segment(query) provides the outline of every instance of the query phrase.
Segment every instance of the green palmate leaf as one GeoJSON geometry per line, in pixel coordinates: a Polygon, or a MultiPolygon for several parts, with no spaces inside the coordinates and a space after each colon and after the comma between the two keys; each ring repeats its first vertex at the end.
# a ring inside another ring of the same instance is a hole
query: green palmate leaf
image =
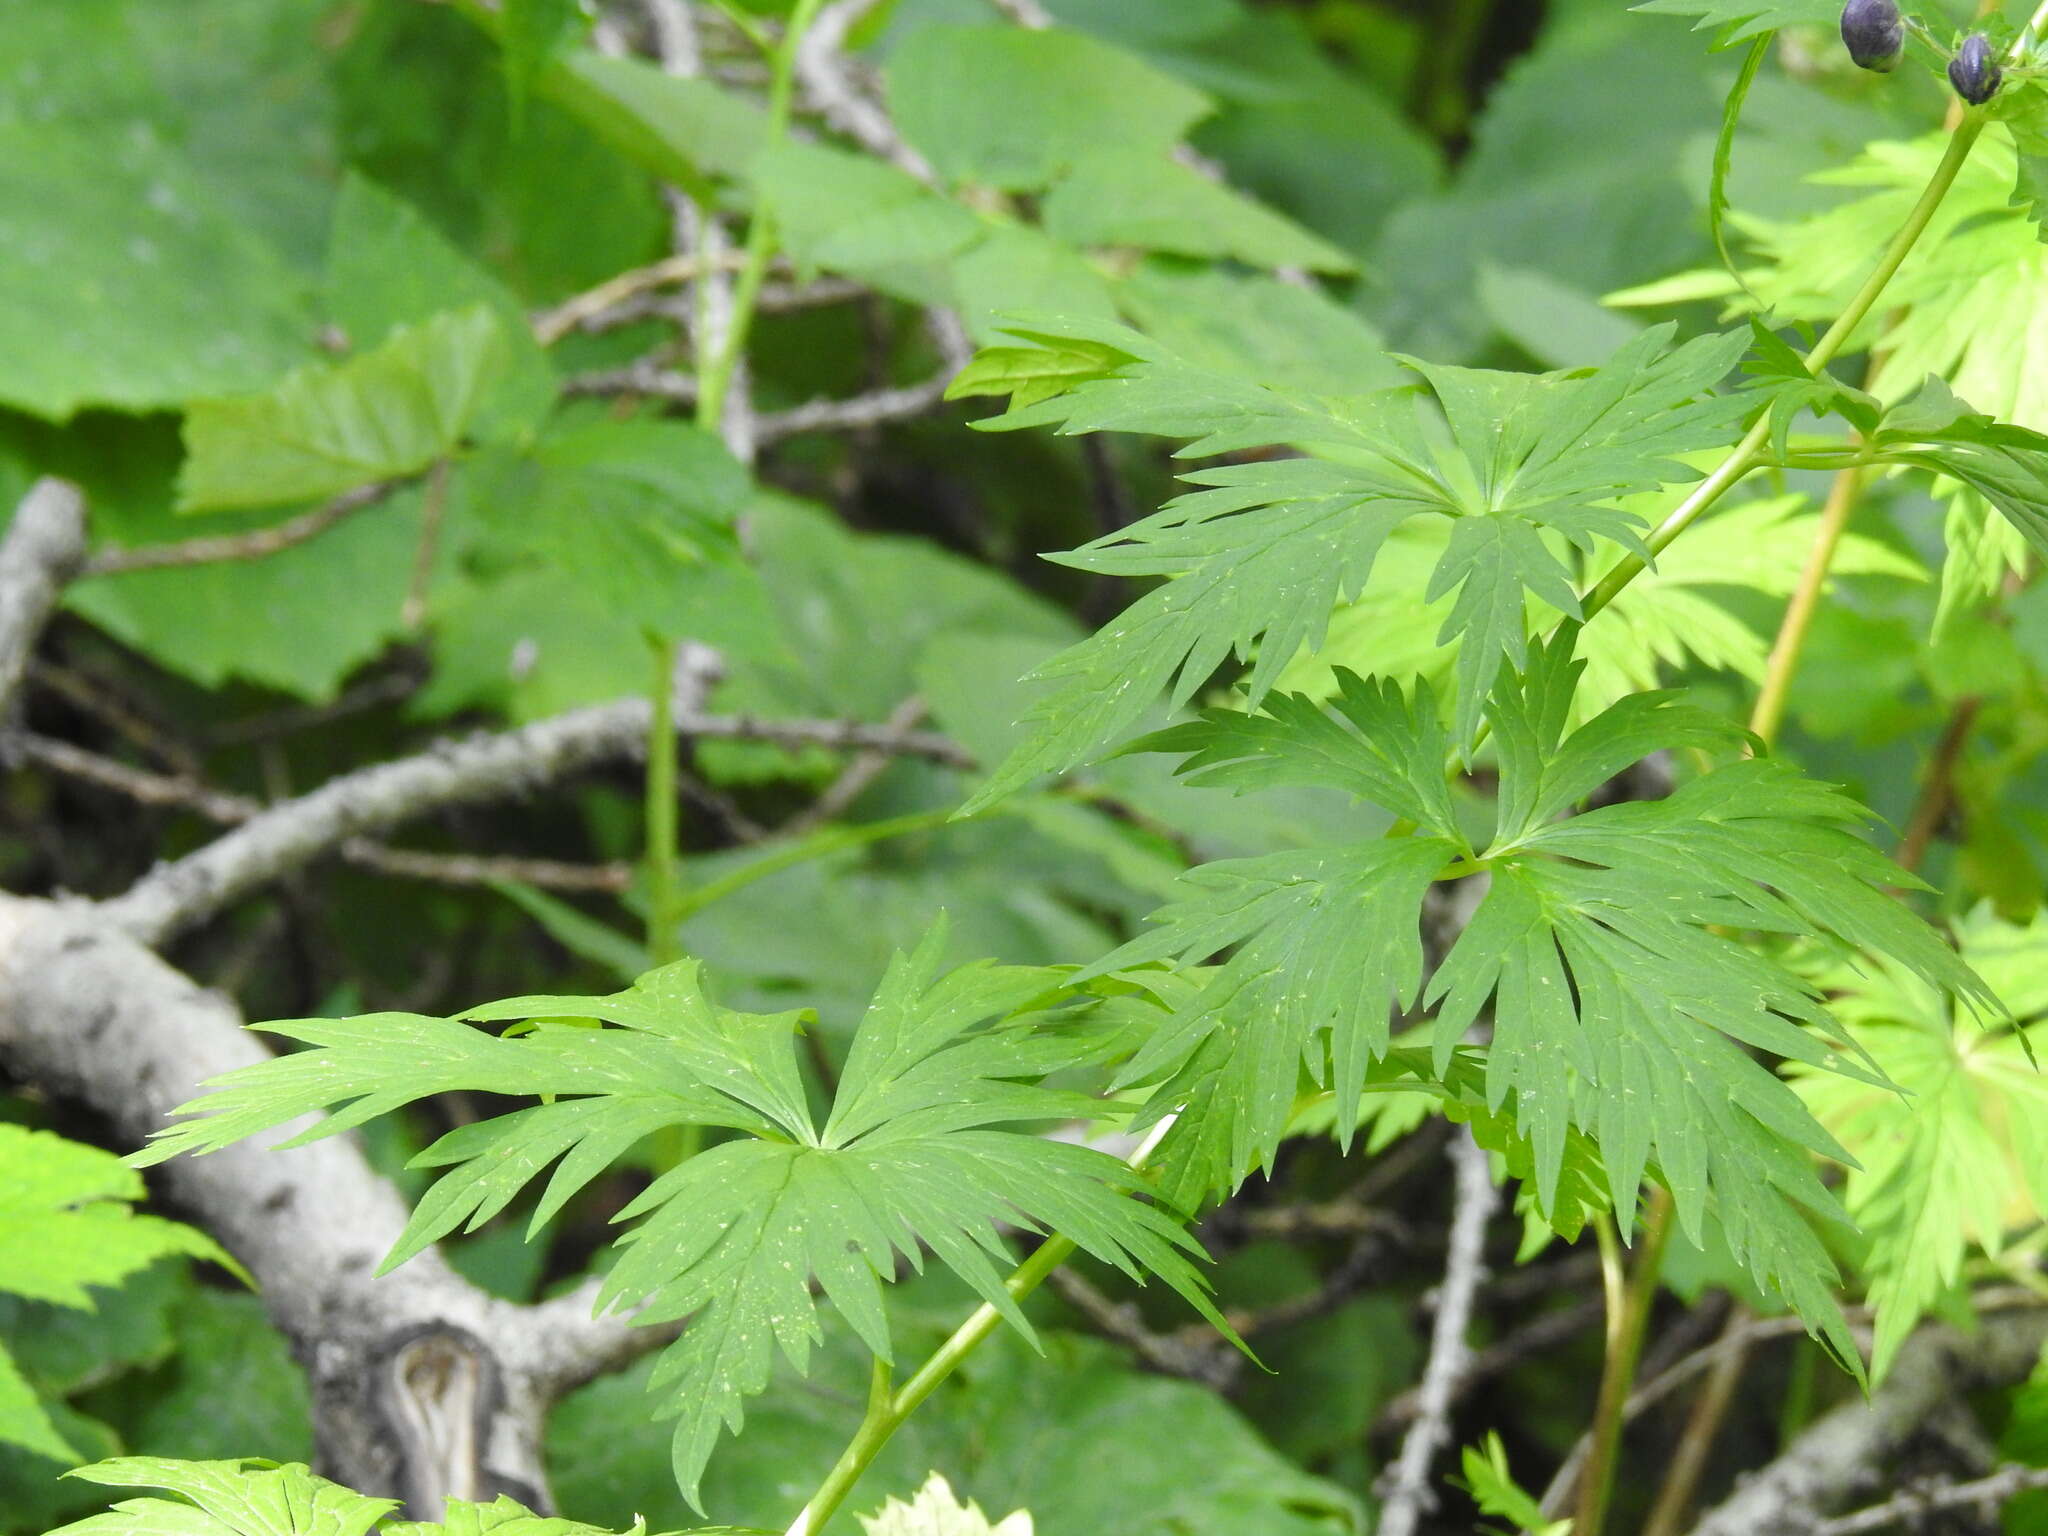
{"type": "Polygon", "coordinates": [[[2012,206],[2033,222],[2038,237],[2048,242],[2048,92],[2038,80],[2019,83],[2016,89],[2002,92],[1993,111],[2012,134],[2017,160],[2012,206]]]}
{"type": "Polygon", "coordinates": [[[1135,56],[1073,29],[1029,31],[999,26],[972,28],[928,25],[915,30],[890,60],[889,89],[890,110],[903,133],[945,178],[1024,192],[1043,187],[1075,163],[1106,145],[1163,153],[1213,108],[1207,97],[1135,56]]]}
{"type": "Polygon", "coordinates": [[[1546,1520],[1537,1498],[1531,1495],[1515,1481],[1508,1462],[1506,1450],[1498,1434],[1490,1431],[1481,1444],[1464,1448],[1461,1458],[1464,1485],[1483,1515],[1498,1516],[1511,1521],[1514,1529],[1532,1536],[1569,1536],[1572,1522],[1546,1520]]]}
{"type": "Polygon", "coordinates": [[[1919,466],[1964,485],[2003,515],[2037,552],[2048,553],[2048,434],[2002,421],[1975,411],[1939,378],[1930,375],[1916,396],[1886,414],[1869,443],[1872,450],[1890,462],[1919,466]]]}
{"type": "Polygon", "coordinates": [[[1726,220],[1729,209],[1727,186],[1734,148],[1744,106],[1770,48],[1771,37],[1765,33],[1754,40],[1724,105],[1721,128],[1716,140],[1708,198],[1710,230],[1717,251],[1725,268],[1734,274],[1735,264],[1727,239],[1726,220]]]}
{"type": "Polygon", "coordinates": [[[1118,147],[1096,150],[1081,159],[1044,199],[1043,217],[1049,233],[1078,245],[1128,245],[1188,256],[1233,258],[1262,267],[1294,266],[1337,273],[1354,271],[1355,263],[1343,251],[1278,214],[1163,154],[1118,147]]]}
{"type": "MultiPolygon", "coordinates": [[[[1633,692],[1657,689],[1668,672],[1695,666],[1732,672],[1755,683],[1763,680],[1768,654],[1768,638],[1723,603],[1721,590],[1746,589],[1783,599],[1792,593],[1819,518],[1801,497],[1772,497],[1733,505],[1699,522],[1619,595],[1580,636],[1578,652],[1586,668],[1574,699],[1573,722],[1580,723],[1633,692]]],[[[1299,654],[1283,671],[1276,686],[1323,701],[1335,695],[1337,670],[1348,669],[1400,680],[1422,678],[1441,688],[1451,680],[1456,655],[1434,643],[1448,606],[1415,602],[1441,552],[1447,527],[1412,523],[1389,539],[1359,599],[1336,610],[1320,650],[1299,654]]],[[[1926,579],[1920,565],[1873,539],[1850,532],[1838,544],[1829,570],[1834,576],[1879,574],[1914,581],[1926,579]]],[[[1531,604],[1532,631],[1543,617],[1531,604]]],[[[2009,526],[1993,516],[1994,529],[2009,526]]]]}
{"type": "Polygon", "coordinates": [[[107,1486],[159,1488],[182,1496],[177,1500],[146,1498],[123,1500],[110,1512],[75,1522],[50,1536],[366,1536],[383,1516],[397,1507],[396,1500],[368,1497],[320,1477],[299,1463],[273,1467],[244,1460],[186,1462],[150,1457],[108,1459],[73,1471],[67,1475],[107,1486]]]}
{"type": "Polygon", "coordinates": [[[1832,1263],[1797,1209],[1840,1217],[1808,1158],[1842,1149],[1745,1047],[1880,1082],[1848,1056],[1819,986],[1734,935],[1798,935],[1875,950],[1944,995],[1995,1011],[1987,986],[1885,889],[1908,878],[1855,835],[1867,811],[1773,760],[1743,759],[1686,784],[1665,800],[1564,814],[1645,754],[1675,746],[1722,754],[1742,745],[1741,731],[1666,694],[1634,694],[1567,735],[1577,673],[1570,626],[1521,672],[1506,672],[1486,707],[1501,765],[1496,831],[1477,855],[1463,841],[1441,790],[1441,739],[1428,698],[1345,677],[1333,720],[1304,700],[1276,699],[1262,718],[1220,712],[1138,744],[1187,754],[1185,773],[1245,788],[1288,782],[1343,786],[1416,823],[1417,834],[1302,854],[1208,864],[1183,879],[1191,895],[1156,915],[1162,925],[1095,969],[1238,948],[1127,1071],[1168,1080],[1161,1102],[1200,1105],[1161,1147],[1179,1191],[1232,1186],[1282,1135],[1295,1076],[1328,1068],[1341,1119],[1387,1048],[1390,1009],[1410,1007],[1421,960],[1415,925],[1430,883],[1483,866],[1488,893],[1428,985],[1439,1077],[1484,1011],[1494,1027],[1485,1055],[1484,1107],[1507,1110],[1530,1149],[1538,1210],[1555,1213],[1570,1137],[1580,1131],[1598,1147],[1610,1195],[1626,1226],[1644,1173],[1653,1166],[1695,1239],[1711,1211],[1739,1260],[1851,1357],[1850,1339],[1831,1295],[1832,1263]]]}
{"type": "Polygon", "coordinates": [[[664,967],[613,998],[525,997],[469,1011],[469,1021],[537,1020],[519,1037],[494,1037],[457,1020],[389,1014],[354,1020],[296,1020],[264,1027],[317,1047],[231,1074],[142,1155],[143,1161],[214,1148],[319,1107],[344,1106],[298,1140],[330,1134],[401,1104],[453,1088],[548,1097],[548,1102],[455,1130],[419,1156],[421,1165],[451,1168],[422,1199],[387,1268],[454,1230],[488,1221],[549,1164],[561,1160],[535,1207],[535,1226],[643,1136],[669,1125],[707,1125],[740,1133],[664,1174],[620,1215],[648,1219],[625,1235],[599,1304],[641,1303],[640,1322],[694,1317],[656,1369],[655,1384],[676,1416],[675,1473],[692,1500],[722,1424],[741,1426],[744,1398],[766,1385],[776,1344],[801,1369],[820,1334],[813,1280],[877,1356],[891,1354],[880,1289],[903,1256],[916,1266],[928,1248],[1019,1329],[1031,1331],[1003,1283],[1009,1259],[997,1224],[1059,1232],[1135,1278],[1156,1274],[1220,1324],[1188,1256],[1200,1252],[1169,1215],[1138,1199],[1140,1178],[1106,1154],[1007,1128],[1019,1122],[1105,1113],[1100,1100],[1038,1086],[1037,1079],[1100,1053],[1101,1041],[1017,1015],[1058,981],[1041,969],[977,965],[938,975],[939,932],[910,957],[898,955],[858,1031],[830,1112],[821,1126],[810,1112],[793,1044],[801,1015],[747,1015],[720,1008],[703,993],[694,962],[664,967]]]}
{"type": "Polygon", "coordinates": [[[989,425],[1005,428],[1052,424],[1067,432],[1125,430],[1190,439],[1183,457],[1286,447],[1306,454],[1191,472],[1196,489],[1154,515],[1058,560],[1099,574],[1169,579],[1096,635],[1048,663],[1038,675],[1056,681],[1032,714],[1043,727],[999,768],[970,806],[984,806],[1048,771],[1061,771],[1095,755],[1154,704],[1162,688],[1184,703],[1233,655],[1259,654],[1246,682],[1255,705],[1298,649],[1319,644],[1332,607],[1362,587],[1385,540],[1405,521],[1425,514],[1450,520],[1450,536],[1430,576],[1427,598],[1454,594],[1439,640],[1458,638],[1456,738],[1469,740],[1495,668],[1525,656],[1529,597],[1564,615],[1579,612],[1566,548],[1639,547],[1640,516],[1617,508],[1616,499],[1695,475],[1676,456],[1727,441],[1744,406],[1711,391],[1743,349],[1740,335],[1706,337],[1669,350],[1671,327],[1644,332],[1599,369],[1550,376],[1500,373],[1402,360],[1424,388],[1328,398],[1193,366],[1125,327],[1045,321],[1012,332],[1050,355],[1036,366],[1017,347],[967,388],[1016,389],[1038,398],[1063,375],[1078,379],[1064,393],[1013,409],[989,425]],[[1081,375],[1090,354],[1128,358],[1103,375],[1081,375]]]}
{"type": "MultiPolygon", "coordinates": [[[[91,1287],[115,1287],[162,1257],[181,1254],[211,1259],[241,1274],[237,1263],[204,1234],[181,1224],[131,1213],[128,1205],[146,1194],[139,1176],[112,1154],[41,1131],[0,1123],[0,1291],[63,1307],[91,1311],[95,1305],[91,1287]]],[[[4,1347],[0,1347],[0,1440],[67,1462],[73,1455],[46,1408],[4,1347]]]]}
{"type": "MultiPolygon", "coordinates": [[[[1986,1030],[1975,1020],[1956,1017],[1942,995],[1901,964],[1882,962],[1854,967],[1837,962],[1817,966],[1815,980],[1833,994],[1832,1011],[1903,1093],[1796,1068],[1793,1085],[1806,1104],[1859,1161],[1843,1187],[1844,1204],[1872,1245],[1862,1265],[1878,1320],[1871,1369],[1881,1375],[1925,1312],[1958,1297],[1964,1258],[1973,1248],[1997,1255],[2007,1235],[2048,1218],[2048,1083],[2030,1057],[2048,1044],[2048,1024],[1986,1030]]],[[[1959,930],[1959,950],[2022,1019],[2037,1019],[2048,1010],[2048,920],[2019,927],[1979,911],[1959,930]]]]}
{"type": "Polygon", "coordinates": [[[188,410],[185,427],[187,458],[180,482],[180,508],[189,511],[244,508],[315,499],[382,480],[414,474],[454,450],[468,433],[507,360],[499,321],[487,308],[477,304],[394,332],[377,348],[343,363],[299,369],[261,395],[197,401],[188,410]]]}
{"type": "Polygon", "coordinates": [[[1644,0],[1630,8],[1640,13],[1696,17],[1695,30],[1715,30],[1714,47],[1723,48],[1774,30],[1795,25],[1837,25],[1842,7],[1836,0],[1644,0]]]}
{"type": "MultiPolygon", "coordinates": [[[[180,1496],[176,1499],[142,1498],[122,1500],[112,1511],[72,1523],[49,1536],[367,1536],[374,1530],[381,1536],[609,1536],[598,1528],[578,1521],[537,1515],[505,1496],[487,1504],[449,1498],[443,1522],[384,1521],[398,1505],[396,1500],[366,1496],[319,1476],[298,1462],[276,1465],[250,1459],[183,1461],[151,1457],[122,1457],[75,1469],[68,1476],[114,1487],[158,1488],[180,1496]]],[[[645,1522],[638,1522],[623,1536],[645,1536],[645,1522]]],[[[719,1536],[708,1529],[696,1536],[719,1536]]]]}

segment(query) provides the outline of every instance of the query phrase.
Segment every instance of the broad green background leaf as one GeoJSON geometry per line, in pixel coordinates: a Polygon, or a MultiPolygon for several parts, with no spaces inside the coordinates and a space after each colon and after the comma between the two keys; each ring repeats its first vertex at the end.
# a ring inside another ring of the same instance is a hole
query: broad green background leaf
{"type": "Polygon", "coordinates": [[[374,349],[337,364],[302,367],[262,394],[193,401],[186,417],[187,460],[180,482],[180,510],[199,511],[246,508],[322,498],[350,489],[419,472],[459,447],[506,364],[501,324],[480,304],[394,331],[374,349]]]}
{"type": "Polygon", "coordinates": [[[1122,50],[1069,30],[1031,31],[1004,26],[969,28],[928,27],[917,30],[890,63],[889,106],[902,132],[946,178],[1024,192],[1044,186],[1081,159],[1107,145],[1164,152],[1210,109],[1209,99],[1122,50]]]}
{"type": "Polygon", "coordinates": [[[143,410],[175,406],[194,396],[256,390],[310,355],[315,328],[307,287],[276,250],[239,220],[168,146],[150,139],[96,135],[52,123],[0,123],[0,259],[12,275],[0,300],[0,402],[61,421],[88,405],[143,410]]]}
{"type": "Polygon", "coordinates": [[[1354,270],[1353,260],[1338,248],[1236,192],[1163,155],[1132,149],[1098,149],[1080,158],[1045,199],[1043,211],[1047,231],[1077,245],[1131,245],[1183,256],[1234,258],[1256,267],[1299,267],[1342,274],[1354,270]]]}
{"type": "Polygon", "coordinates": [[[502,281],[453,245],[420,212],[374,182],[354,172],[344,180],[336,200],[322,288],[324,311],[358,353],[378,347],[397,329],[429,321],[449,310],[484,305],[497,319],[506,361],[504,372],[477,407],[477,429],[486,435],[516,435],[536,424],[553,402],[556,386],[554,371],[531,334],[526,309],[502,281]]]}

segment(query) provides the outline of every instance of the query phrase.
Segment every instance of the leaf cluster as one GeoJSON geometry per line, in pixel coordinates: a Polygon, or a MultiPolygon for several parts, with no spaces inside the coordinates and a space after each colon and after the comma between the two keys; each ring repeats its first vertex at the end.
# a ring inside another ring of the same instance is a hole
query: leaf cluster
{"type": "Polygon", "coordinates": [[[433,1093],[461,1090],[542,1098],[543,1102],[454,1130],[418,1155],[418,1166],[447,1169],[423,1198],[384,1267],[393,1268],[446,1234],[490,1220],[553,1164],[530,1220],[535,1229],[639,1141],[662,1129],[689,1125],[733,1134],[660,1175],[616,1219],[647,1218],[627,1232],[597,1301],[645,1324],[691,1319],[662,1356],[653,1383],[675,1428],[675,1475],[693,1500],[721,1427],[740,1428],[745,1397],[766,1387],[776,1346],[801,1371],[821,1335],[814,1284],[881,1361],[894,1358],[881,1287],[930,1252],[1028,1338],[1034,1332],[1008,1289],[1005,1229],[1060,1234],[1136,1280],[1155,1275],[1222,1327],[1192,1260],[1201,1253],[1170,1212],[1143,1199],[1145,1181],[1107,1153],[1034,1134],[1034,1125],[1105,1114],[1102,1100],[1042,1080],[1097,1058],[1104,1040],[1031,1006],[1058,995],[1059,977],[1039,968],[972,965],[940,975],[941,930],[912,955],[897,956],[857,1031],[827,1115],[813,1115],[795,1045],[803,1015],[736,1013],[708,997],[695,961],[659,968],[612,997],[525,996],[445,1019],[403,1014],[271,1023],[264,1028],[313,1048],[230,1073],[138,1157],[146,1163],[223,1146],[318,1109],[339,1107],[295,1142],[331,1135],[433,1093]],[[515,1023],[501,1036],[474,1026],[515,1023]]]}

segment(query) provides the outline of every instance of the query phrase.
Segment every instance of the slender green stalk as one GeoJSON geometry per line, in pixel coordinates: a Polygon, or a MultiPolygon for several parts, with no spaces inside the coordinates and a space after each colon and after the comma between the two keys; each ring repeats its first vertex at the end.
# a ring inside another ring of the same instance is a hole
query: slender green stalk
{"type": "MultiPolygon", "coordinates": [[[[1923,234],[1960,173],[1988,121],[1980,111],[1969,114],[1952,135],[1944,155],[1915,206],[1856,295],[1806,358],[1808,370],[1817,373],[1836,358],[1870,313],[1923,234]]],[[[1768,416],[1758,422],[1707,478],[1692,490],[1644,542],[1653,555],[1663,550],[1761,462],[1770,434],[1768,416]]],[[[1587,619],[1607,605],[1647,567],[1641,556],[1629,555],[1612,568],[1583,599],[1582,608],[1587,619]]],[[[1594,1532],[1580,1531],[1577,1536],[1597,1536],[1594,1532]]]]}
{"type": "Polygon", "coordinates": [[[830,828],[779,848],[716,879],[705,882],[678,899],[678,920],[684,919],[740,889],[770,875],[847,848],[856,847],[948,823],[954,816],[954,806],[909,813],[880,821],[830,828]]]}
{"type": "MultiPolygon", "coordinates": [[[[744,353],[768,269],[780,245],[772,213],[757,203],[749,228],[741,271],[735,286],[732,311],[722,336],[717,337],[709,355],[700,360],[697,421],[705,430],[716,433],[723,425],[735,372],[744,353]]],[[[821,8],[822,0],[798,0],[779,45],[771,55],[771,79],[768,106],[767,144],[772,148],[786,137],[793,109],[796,57],[803,38],[821,8]]]]}
{"type": "MultiPolygon", "coordinates": [[[[903,1422],[994,1332],[1002,1314],[989,1303],[979,1305],[898,1390],[885,1398],[873,1392],[859,1429],[814,1495],[787,1530],[786,1536],[816,1536],[842,1504],[855,1483],[903,1422]]],[[[1005,1291],[1020,1303],[1078,1250],[1075,1241],[1056,1233],[1049,1236],[1005,1281],[1005,1291]]],[[[1155,1126],[1127,1159],[1129,1166],[1141,1169],[1171,1124],[1170,1119],[1155,1126]]],[[[886,1380],[884,1367],[877,1363],[877,1380],[886,1380]]]]}
{"type": "MultiPolygon", "coordinates": [[[[821,1486],[787,1530],[786,1536],[815,1536],[841,1505],[857,1480],[904,1421],[996,1329],[1002,1317],[995,1307],[986,1303],[976,1309],[897,1392],[878,1399],[872,1395],[861,1426],[821,1486]]],[[[1045,1241],[1005,1282],[1006,1291],[1021,1302],[1078,1249],[1075,1242],[1056,1234],[1045,1241]]],[[[886,1380],[887,1367],[877,1361],[878,1379],[886,1380]]]]}
{"type": "Polygon", "coordinates": [[[1798,661],[1825,586],[1828,572],[1862,490],[1862,471],[1852,468],[1838,472],[1820,518],[1808,556],[1776,636],[1749,723],[1749,730],[1768,747],[1777,740],[1798,661]]]}
{"type": "Polygon", "coordinates": [[[680,957],[678,926],[682,918],[678,804],[679,748],[674,716],[674,675],[679,646],[674,641],[657,639],[653,644],[655,673],[645,781],[645,838],[649,889],[646,926],[647,947],[653,965],[666,964],[680,957]]]}
{"type": "Polygon", "coordinates": [[[1649,1317],[1657,1294],[1662,1257],[1672,1228],[1670,1196],[1661,1189],[1656,1190],[1644,1222],[1644,1235],[1617,1314],[1610,1315],[1608,1344],[1594,1420],[1592,1445],[1579,1486],[1573,1536],[1600,1536],[1612,1499],[1627,1400],[1631,1392],[1649,1317]]]}
{"type": "MultiPolygon", "coordinates": [[[[1645,1217],[1643,1237],[1618,1316],[1613,1317],[1593,1428],[1592,1448],[1579,1487],[1574,1536],[1601,1536],[1612,1498],[1626,1401],[1629,1396],[1673,1221],[1671,1196],[1659,1188],[1645,1217]]],[[[1981,112],[1971,112],[1954,127],[1946,151],[1917,202],[1852,300],[1807,356],[1806,367],[1816,374],[1834,360],[1875,308],[1880,297],[1925,232],[1957,178],[1988,121],[1981,112]]],[[[1799,616],[1788,615],[1754,719],[1763,735],[1774,734],[1782,715],[1784,695],[1836,542],[1854,503],[1853,471],[1845,471],[1795,598],[1799,616]]],[[[1761,461],[1771,433],[1768,416],[1759,420],[1716,469],[1684,498],[1644,542],[1652,554],[1662,551],[1761,461]]],[[[1630,555],[1608,572],[1582,602],[1587,618],[1609,604],[1646,566],[1642,558],[1630,555]]]]}
{"type": "MultiPolygon", "coordinates": [[[[677,749],[672,696],[677,647],[672,640],[657,644],[657,674],[647,755],[646,812],[649,883],[648,949],[657,965],[679,957],[677,925],[712,896],[686,907],[682,894],[677,807],[677,749]]],[[[723,425],[734,374],[743,355],[765,277],[778,245],[772,215],[757,206],[751,225],[728,325],[699,360],[698,422],[705,430],[717,434],[723,425]]],[[[787,136],[793,106],[796,53],[823,0],[800,0],[772,57],[767,143],[777,145],[787,136]]]]}

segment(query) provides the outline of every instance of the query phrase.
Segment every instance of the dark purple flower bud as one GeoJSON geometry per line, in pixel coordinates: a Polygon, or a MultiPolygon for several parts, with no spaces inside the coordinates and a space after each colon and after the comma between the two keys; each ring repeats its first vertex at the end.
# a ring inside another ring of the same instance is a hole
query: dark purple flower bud
{"type": "Polygon", "coordinates": [[[1905,28],[1897,4],[1892,0],[1847,0],[1841,16],[1841,34],[1848,52],[1858,67],[1883,73],[1890,73],[1904,56],[1905,28]]]}
{"type": "Polygon", "coordinates": [[[1966,39],[1948,66],[1948,77],[1960,98],[1973,105],[1982,105],[2000,90],[2003,78],[2002,69],[1983,33],[1974,33],[1966,39]]]}

